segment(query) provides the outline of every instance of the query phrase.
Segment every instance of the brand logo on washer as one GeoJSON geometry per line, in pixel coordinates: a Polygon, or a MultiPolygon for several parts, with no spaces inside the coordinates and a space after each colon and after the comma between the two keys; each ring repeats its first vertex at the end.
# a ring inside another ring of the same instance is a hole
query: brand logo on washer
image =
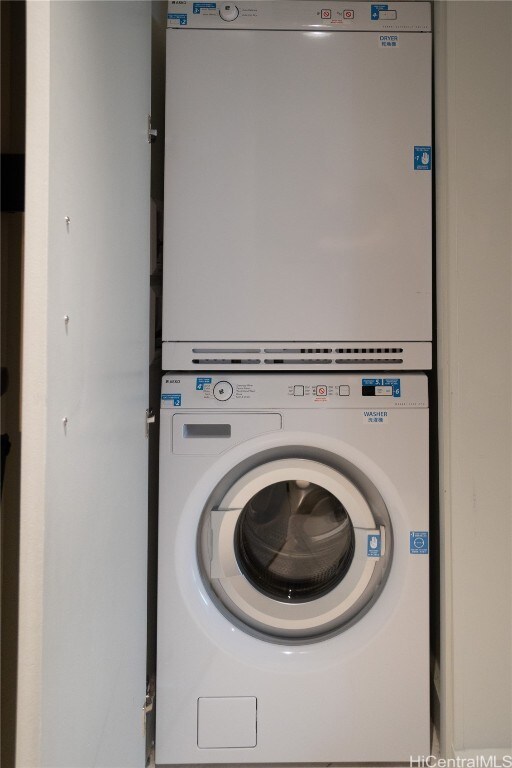
{"type": "Polygon", "coordinates": [[[181,380],[177,379],[165,379],[165,383],[181,383],[181,380]]]}

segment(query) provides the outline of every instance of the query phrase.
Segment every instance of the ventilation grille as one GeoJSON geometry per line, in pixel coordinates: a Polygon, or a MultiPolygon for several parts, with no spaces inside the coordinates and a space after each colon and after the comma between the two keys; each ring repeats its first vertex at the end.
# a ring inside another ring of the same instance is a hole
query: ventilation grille
{"type": "Polygon", "coordinates": [[[252,365],[259,365],[262,361],[258,358],[225,358],[205,357],[203,358],[193,358],[191,363],[195,366],[207,367],[210,366],[252,365]]]}
{"type": "Polygon", "coordinates": [[[320,344],[280,345],[256,346],[248,345],[198,346],[191,347],[183,342],[171,344],[174,350],[180,350],[179,362],[173,361],[169,364],[182,369],[207,368],[270,367],[288,369],[317,367],[333,369],[338,366],[351,369],[381,366],[387,368],[391,366],[404,367],[406,356],[404,346],[369,343],[361,346],[327,346],[320,344]],[[190,356],[186,361],[185,356],[187,348],[190,356]]]}
{"type": "Polygon", "coordinates": [[[363,348],[340,348],[336,349],[336,353],[359,354],[396,354],[400,355],[404,351],[402,347],[365,347],[363,348]]]}

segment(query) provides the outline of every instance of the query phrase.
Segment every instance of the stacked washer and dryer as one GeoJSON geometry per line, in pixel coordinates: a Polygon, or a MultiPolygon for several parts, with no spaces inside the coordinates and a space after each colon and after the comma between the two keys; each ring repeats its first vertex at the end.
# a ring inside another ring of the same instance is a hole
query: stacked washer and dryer
{"type": "Polygon", "coordinates": [[[431,365],[431,24],[429,3],[271,0],[229,3],[172,1],[168,11],[164,264],[163,376],[161,410],[156,764],[162,766],[191,764],[401,762],[430,752],[429,675],[428,393],[425,372],[431,365]]]}

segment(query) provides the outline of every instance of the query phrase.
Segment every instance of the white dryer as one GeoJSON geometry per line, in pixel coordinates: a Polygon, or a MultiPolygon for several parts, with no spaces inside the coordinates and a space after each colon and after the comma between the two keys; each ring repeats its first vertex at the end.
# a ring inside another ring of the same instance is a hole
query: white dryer
{"type": "Polygon", "coordinates": [[[161,419],[156,764],[161,765],[215,763],[407,762],[412,755],[429,753],[428,488],[428,414],[427,381],[425,375],[298,374],[182,374],[163,376],[161,419]]]}
{"type": "Polygon", "coordinates": [[[163,324],[163,368],[177,370],[298,370],[305,366],[343,370],[425,370],[431,367],[432,242],[431,201],[431,3],[423,2],[370,3],[349,1],[237,0],[236,4],[170,0],[167,39],[163,324]]]}

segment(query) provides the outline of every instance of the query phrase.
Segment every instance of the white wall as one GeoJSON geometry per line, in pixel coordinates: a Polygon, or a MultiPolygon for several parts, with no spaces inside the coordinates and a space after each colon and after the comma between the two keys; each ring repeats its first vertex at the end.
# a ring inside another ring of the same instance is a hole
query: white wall
{"type": "Polygon", "coordinates": [[[141,2],[28,2],[26,257],[23,368],[20,637],[17,754],[18,768],[111,766],[116,768],[145,765],[145,746],[140,717],[145,693],[147,512],[147,442],[145,436],[145,410],[148,404],[149,218],[150,148],[146,138],[150,97],[151,3],[141,2]]]}
{"type": "Polygon", "coordinates": [[[512,268],[512,2],[435,2],[438,311],[440,396],[441,503],[442,687],[446,705],[442,737],[445,754],[512,751],[512,431],[512,268]]]}

